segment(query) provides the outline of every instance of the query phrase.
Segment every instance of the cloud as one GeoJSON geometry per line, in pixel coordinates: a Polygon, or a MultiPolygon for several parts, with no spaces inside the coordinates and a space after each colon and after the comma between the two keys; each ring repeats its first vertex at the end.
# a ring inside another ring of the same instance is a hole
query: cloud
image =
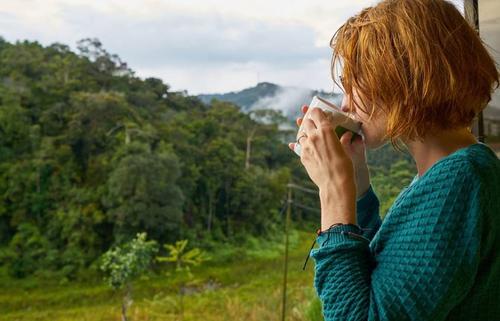
{"type": "Polygon", "coordinates": [[[77,40],[88,37],[98,37],[108,51],[117,54],[142,77],[151,76],[161,77],[175,89],[185,89],[192,93],[238,90],[253,85],[258,81],[272,81],[284,85],[300,85],[315,88],[329,89],[331,85],[329,74],[329,61],[331,50],[328,46],[327,36],[321,41],[320,30],[327,34],[333,33],[334,25],[340,23],[339,14],[347,14],[350,6],[352,12],[362,1],[344,2],[340,5],[316,0],[291,2],[283,0],[228,1],[216,0],[165,1],[155,0],[132,1],[120,0],[86,1],[80,0],[26,0],[0,3],[0,34],[10,41],[21,39],[36,40],[46,45],[55,42],[65,43],[75,49],[77,40]]]}
{"type": "MultiPolygon", "coordinates": [[[[330,64],[331,50],[328,45],[332,35],[345,20],[365,7],[375,4],[378,0],[350,0],[326,2],[322,0],[294,1],[282,0],[234,0],[105,0],[95,1],[81,0],[24,0],[20,1],[0,1],[0,35],[11,41],[22,39],[36,40],[46,45],[55,42],[62,42],[76,49],[76,41],[88,37],[98,37],[109,52],[118,54],[141,77],[153,76],[161,78],[175,90],[187,90],[192,94],[239,90],[254,85],[259,81],[275,82],[281,85],[331,90],[330,64]]],[[[498,0],[481,0],[479,12],[490,17],[497,7],[498,0]]],[[[453,0],[459,7],[462,0],[453,0]]]]}
{"type": "Polygon", "coordinates": [[[46,45],[55,42],[61,42],[69,45],[75,50],[77,40],[88,37],[98,37],[109,52],[118,54],[140,76],[155,76],[161,78],[175,89],[185,89],[192,93],[236,90],[254,85],[258,81],[272,81],[284,85],[303,85],[307,83],[315,88],[330,88],[329,61],[331,51],[327,41],[318,42],[318,30],[326,23],[336,23],[335,5],[317,1],[292,3],[282,0],[272,1],[245,1],[223,2],[219,0],[163,1],[155,0],[133,1],[118,0],[97,1],[69,0],[26,0],[0,4],[0,35],[11,41],[22,39],[36,40],[46,45]],[[319,25],[317,12],[330,12],[319,25]]]}
{"type": "Polygon", "coordinates": [[[169,64],[210,64],[217,65],[231,63],[243,63],[254,62],[290,65],[309,61],[328,54],[329,50],[325,47],[320,48],[314,45],[314,31],[308,26],[297,23],[286,23],[258,22],[253,20],[216,15],[199,16],[173,12],[165,12],[152,19],[139,18],[131,20],[127,16],[115,15],[81,6],[66,6],[64,10],[65,24],[71,27],[74,34],[99,36],[104,45],[119,53],[126,55],[125,59],[133,64],[140,64],[144,69],[169,64]]]}
{"type": "Polygon", "coordinates": [[[311,93],[312,93],[310,89],[294,87],[282,87],[277,91],[275,95],[261,98],[256,102],[249,108],[250,110],[257,109],[268,109],[281,110],[285,113],[283,114],[288,116],[296,114],[296,110],[300,108],[300,103],[308,103],[311,98],[311,93]]]}
{"type": "Polygon", "coordinates": [[[141,75],[149,75],[153,74],[165,80],[174,90],[187,89],[190,94],[213,93],[225,93],[231,91],[237,91],[255,85],[259,82],[266,81],[282,85],[302,87],[316,89],[321,88],[330,91],[332,90],[333,82],[330,76],[330,59],[320,59],[322,58],[296,65],[291,68],[285,65],[276,65],[256,62],[214,65],[209,64],[169,65],[151,69],[138,69],[137,72],[141,75]],[[170,80],[175,79],[175,82],[170,80]]]}

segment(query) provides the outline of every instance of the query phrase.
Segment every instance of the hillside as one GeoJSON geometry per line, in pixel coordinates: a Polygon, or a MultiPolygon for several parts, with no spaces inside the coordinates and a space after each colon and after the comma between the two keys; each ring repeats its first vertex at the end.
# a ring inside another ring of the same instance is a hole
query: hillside
{"type": "MultiPolygon", "coordinates": [[[[65,277],[73,278],[91,266],[110,246],[128,241],[139,232],[147,232],[148,237],[162,243],[188,238],[193,245],[206,247],[213,242],[236,242],[246,235],[263,236],[277,232],[281,218],[279,214],[292,168],[297,168],[294,175],[302,180],[307,177],[286,145],[276,123],[261,124],[255,121],[233,104],[219,101],[206,106],[198,98],[170,90],[170,86],[157,78],[140,79],[118,56],[108,53],[97,39],[84,39],[78,43],[79,53],[62,44],[43,46],[36,42],[25,41],[12,44],[0,38],[0,265],[5,266],[11,276],[25,277],[43,270],[60,271],[65,277]],[[247,154],[247,136],[254,130],[251,154],[247,154]],[[259,198],[251,197],[258,192],[259,198]]],[[[313,217],[304,216],[304,224],[313,217]]],[[[317,201],[311,198],[307,203],[311,205],[317,201]]]]}

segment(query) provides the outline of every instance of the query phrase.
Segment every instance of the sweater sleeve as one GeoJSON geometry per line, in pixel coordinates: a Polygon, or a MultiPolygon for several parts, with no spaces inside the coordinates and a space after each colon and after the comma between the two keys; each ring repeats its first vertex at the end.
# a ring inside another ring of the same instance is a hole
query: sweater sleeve
{"type": "Polygon", "coordinates": [[[316,263],[315,269],[314,286],[321,301],[325,321],[356,320],[422,320],[440,321],[445,319],[450,310],[462,300],[472,286],[479,264],[479,214],[477,184],[466,169],[444,170],[445,174],[433,177],[432,186],[424,186],[417,199],[406,200],[407,207],[391,215],[391,221],[384,224],[384,235],[387,239],[382,249],[371,251],[369,247],[369,240],[357,235],[357,228],[349,225],[334,227],[327,232],[317,236],[318,247],[310,252],[316,263]]]}
{"type": "Polygon", "coordinates": [[[359,226],[364,229],[363,236],[371,240],[378,230],[381,224],[381,219],[379,213],[379,207],[380,205],[379,200],[375,193],[371,184],[370,184],[369,188],[356,202],[356,211],[357,221],[359,226]]]}

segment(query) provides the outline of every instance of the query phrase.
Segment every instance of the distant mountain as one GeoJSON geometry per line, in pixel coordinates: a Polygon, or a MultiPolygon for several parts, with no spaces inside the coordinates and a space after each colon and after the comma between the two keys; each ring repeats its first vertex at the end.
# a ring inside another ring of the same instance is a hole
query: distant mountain
{"type": "Polygon", "coordinates": [[[247,110],[259,100],[266,97],[272,97],[280,90],[281,86],[271,83],[266,82],[262,82],[253,87],[247,88],[240,91],[236,91],[226,93],[218,94],[201,94],[197,96],[204,102],[208,104],[213,99],[230,102],[234,103],[239,106],[244,110],[247,110]]]}
{"type": "Polygon", "coordinates": [[[339,105],[341,102],[341,95],[329,93],[322,91],[314,90],[306,88],[282,86],[267,82],[259,82],[256,86],[237,91],[219,94],[201,94],[197,96],[205,103],[209,104],[212,99],[231,102],[239,106],[243,112],[248,112],[254,109],[260,109],[264,108],[282,110],[284,115],[291,119],[295,119],[296,116],[300,114],[300,106],[304,104],[309,104],[314,95],[319,95],[339,105]]]}

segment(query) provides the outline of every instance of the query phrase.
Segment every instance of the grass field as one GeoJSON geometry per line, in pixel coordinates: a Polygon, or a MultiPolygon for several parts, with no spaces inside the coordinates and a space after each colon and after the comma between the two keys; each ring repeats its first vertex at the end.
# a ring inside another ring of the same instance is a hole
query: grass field
{"type": "MultiPolygon", "coordinates": [[[[283,241],[273,242],[254,240],[238,249],[226,248],[224,256],[216,254],[215,259],[192,269],[195,279],[186,289],[183,298],[184,307],[183,320],[231,320],[262,321],[281,320],[284,263],[283,259],[284,251],[283,241]]],[[[0,321],[28,321],[49,320],[53,321],[96,320],[121,320],[120,314],[122,293],[112,291],[103,281],[96,279],[85,282],[62,282],[56,279],[39,278],[10,279],[2,269],[0,283],[0,321]]],[[[314,262],[311,258],[306,269],[302,270],[304,260],[314,237],[313,233],[293,230],[290,237],[287,292],[286,319],[296,321],[309,320],[314,321],[321,320],[320,305],[313,288],[314,262]]],[[[141,279],[133,283],[133,303],[129,309],[130,320],[181,320],[179,288],[179,280],[171,269],[150,275],[147,279],[141,279]]]]}

